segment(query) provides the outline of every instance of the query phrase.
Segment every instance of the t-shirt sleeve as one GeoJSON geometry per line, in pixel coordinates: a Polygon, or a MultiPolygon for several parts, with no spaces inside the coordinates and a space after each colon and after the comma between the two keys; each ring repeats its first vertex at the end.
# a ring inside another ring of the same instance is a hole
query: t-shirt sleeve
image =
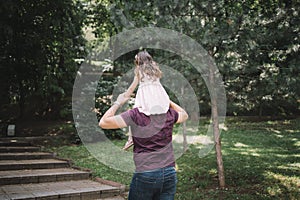
{"type": "Polygon", "coordinates": [[[170,107],[170,111],[173,118],[175,124],[177,122],[179,117],[179,113],[173,109],[171,108],[170,107]]]}
{"type": "Polygon", "coordinates": [[[127,126],[128,126],[132,125],[133,121],[133,115],[134,117],[133,112],[133,110],[129,110],[127,111],[126,111],[120,114],[120,115],[123,119],[127,126]]]}

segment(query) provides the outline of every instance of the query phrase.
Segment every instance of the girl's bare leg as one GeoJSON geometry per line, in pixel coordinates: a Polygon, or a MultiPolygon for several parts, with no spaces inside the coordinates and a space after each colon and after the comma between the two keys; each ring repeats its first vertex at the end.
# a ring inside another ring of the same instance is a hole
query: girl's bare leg
{"type": "Polygon", "coordinates": [[[133,147],[133,141],[131,133],[131,129],[129,126],[129,135],[128,139],[123,148],[123,150],[128,150],[132,145],[133,147]]]}

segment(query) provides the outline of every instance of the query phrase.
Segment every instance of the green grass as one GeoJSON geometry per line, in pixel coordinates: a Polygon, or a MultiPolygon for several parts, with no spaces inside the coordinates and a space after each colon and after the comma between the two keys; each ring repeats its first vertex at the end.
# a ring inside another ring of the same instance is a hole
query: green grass
{"type": "MultiPolygon", "coordinates": [[[[190,146],[188,151],[177,160],[178,179],[176,199],[181,200],[216,199],[226,199],[230,200],[235,199],[251,200],[256,199],[300,199],[300,118],[294,120],[262,121],[247,121],[235,118],[227,118],[226,122],[227,130],[222,132],[222,149],[226,183],[226,189],[222,190],[218,189],[218,178],[215,154],[213,150],[206,157],[198,158],[198,146],[190,146]]],[[[92,169],[94,176],[98,176],[103,178],[123,183],[128,186],[131,179],[131,173],[126,173],[114,170],[104,165],[91,156],[84,146],[81,145],[77,146],[66,146],[52,147],[51,150],[57,152],[60,157],[72,159],[75,165],[92,169]]],[[[114,141],[117,146],[122,146],[126,141],[119,140],[114,141]]]]}

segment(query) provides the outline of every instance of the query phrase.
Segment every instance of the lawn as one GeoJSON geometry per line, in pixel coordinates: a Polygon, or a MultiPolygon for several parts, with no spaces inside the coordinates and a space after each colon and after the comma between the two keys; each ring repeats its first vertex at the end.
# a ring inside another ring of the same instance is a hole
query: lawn
{"type": "MultiPolygon", "coordinates": [[[[228,117],[226,120],[226,131],[222,130],[222,148],[226,182],[226,187],[223,191],[218,188],[218,180],[215,155],[213,150],[204,157],[199,158],[198,153],[199,149],[194,145],[189,146],[189,148],[177,161],[178,180],[176,200],[222,199],[226,199],[230,200],[235,199],[251,200],[256,199],[300,199],[300,118],[288,120],[250,119],[228,117]]],[[[120,182],[128,186],[130,182],[132,174],[114,170],[102,164],[92,156],[90,154],[83,145],[63,145],[49,148],[48,150],[57,152],[60,157],[73,160],[74,164],[81,167],[92,169],[94,176],[98,176],[102,178],[120,182]]],[[[124,144],[126,140],[114,140],[113,143],[120,146],[124,144]]]]}

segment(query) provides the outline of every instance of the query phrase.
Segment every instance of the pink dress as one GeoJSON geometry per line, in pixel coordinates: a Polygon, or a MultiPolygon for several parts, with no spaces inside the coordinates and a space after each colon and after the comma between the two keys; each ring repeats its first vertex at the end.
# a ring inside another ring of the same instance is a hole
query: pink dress
{"type": "Polygon", "coordinates": [[[140,81],[135,100],[135,103],[134,108],[138,108],[138,110],[148,116],[151,115],[167,113],[168,109],[169,109],[170,101],[169,97],[165,90],[161,84],[159,78],[157,78],[154,80],[149,77],[149,76],[145,75],[144,76],[141,81],[140,81]]]}

